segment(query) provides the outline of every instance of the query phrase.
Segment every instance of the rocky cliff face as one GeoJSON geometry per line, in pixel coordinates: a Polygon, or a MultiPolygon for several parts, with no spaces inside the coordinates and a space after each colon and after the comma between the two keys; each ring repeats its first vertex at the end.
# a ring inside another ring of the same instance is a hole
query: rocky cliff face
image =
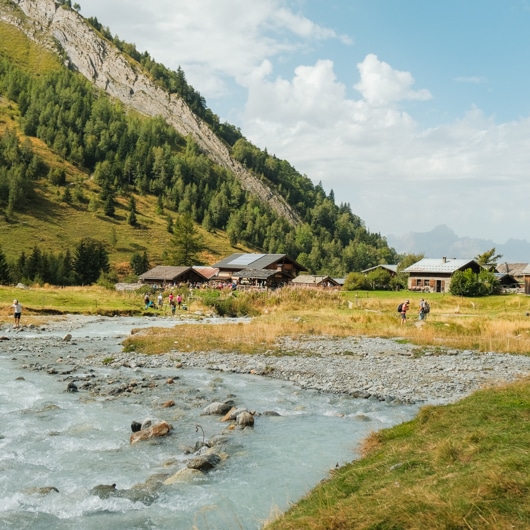
{"type": "Polygon", "coordinates": [[[146,115],[153,116],[161,116],[181,134],[185,136],[190,134],[205,153],[216,163],[232,172],[240,181],[243,188],[269,203],[276,212],[293,224],[300,223],[299,217],[279,194],[264,184],[239,163],[231,158],[228,148],[211,130],[206,124],[191,111],[183,100],[177,94],[169,94],[159,88],[141,71],[141,67],[131,59],[125,56],[111,43],[104,39],[75,11],[56,5],[54,0],[14,0],[9,4],[0,3],[0,19],[18,27],[31,39],[57,52],[63,50],[70,67],[76,69],[95,85],[127,105],[146,115]]]}

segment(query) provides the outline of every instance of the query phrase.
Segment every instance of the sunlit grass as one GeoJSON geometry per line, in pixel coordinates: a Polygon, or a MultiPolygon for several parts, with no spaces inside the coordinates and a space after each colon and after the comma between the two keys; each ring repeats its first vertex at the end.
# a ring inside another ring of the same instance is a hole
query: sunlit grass
{"type": "MultiPolygon", "coordinates": [[[[396,308],[403,295],[394,293],[371,293],[309,292],[302,290],[285,289],[270,293],[253,293],[246,295],[261,314],[245,324],[209,326],[201,326],[199,333],[196,326],[180,326],[176,329],[155,329],[130,338],[128,348],[148,353],[162,353],[170,349],[179,350],[185,343],[186,349],[205,351],[213,348],[218,351],[237,351],[243,353],[282,353],[277,339],[288,336],[294,338],[317,336],[339,337],[354,336],[366,336],[404,339],[419,346],[429,346],[528,354],[530,350],[530,317],[525,316],[530,302],[526,297],[518,295],[493,297],[476,301],[441,295],[430,297],[431,313],[425,322],[418,321],[416,312],[412,309],[406,326],[401,326],[396,308]]],[[[414,307],[418,307],[421,295],[407,294],[414,307]]]]}
{"type": "Polygon", "coordinates": [[[280,530],[301,529],[428,529],[433,530],[460,529],[509,529],[530,527],[530,478],[527,472],[530,461],[530,452],[526,450],[530,436],[530,381],[526,380],[504,387],[480,391],[455,404],[441,407],[425,407],[415,420],[369,435],[361,449],[363,458],[330,473],[330,477],[267,528],[280,530]]]}

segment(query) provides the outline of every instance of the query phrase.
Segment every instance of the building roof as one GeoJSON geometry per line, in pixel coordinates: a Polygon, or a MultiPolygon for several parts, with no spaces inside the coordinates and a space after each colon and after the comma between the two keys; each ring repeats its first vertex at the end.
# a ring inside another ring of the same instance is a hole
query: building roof
{"type": "Polygon", "coordinates": [[[209,280],[215,277],[219,274],[219,269],[214,267],[204,266],[193,266],[192,268],[196,271],[198,272],[207,279],[209,280]]]}
{"type": "Polygon", "coordinates": [[[407,273],[444,273],[451,274],[459,270],[464,270],[470,267],[471,265],[480,266],[474,259],[459,259],[439,258],[435,259],[425,258],[403,270],[407,273]]]}
{"type": "Polygon", "coordinates": [[[530,275],[530,264],[528,264],[525,269],[524,269],[522,273],[524,274],[522,275],[530,275]]]}
{"type": "Polygon", "coordinates": [[[361,271],[362,273],[366,273],[370,272],[379,268],[382,268],[387,270],[395,274],[397,271],[398,265],[396,264],[380,264],[378,265],[377,265],[361,271]]]}
{"type": "Polygon", "coordinates": [[[510,274],[516,277],[518,276],[522,276],[525,270],[529,264],[527,263],[508,263],[499,263],[496,268],[499,273],[505,273],[510,274]]]}
{"type": "Polygon", "coordinates": [[[305,271],[305,267],[299,264],[285,254],[264,254],[242,253],[236,253],[214,264],[213,267],[237,271],[245,269],[265,269],[281,261],[286,261],[292,263],[300,270],[305,271]]]}
{"type": "Polygon", "coordinates": [[[305,275],[300,275],[290,281],[294,284],[307,285],[319,285],[324,282],[327,282],[332,285],[335,286],[339,285],[336,280],[328,276],[319,276],[304,274],[305,275]]]}
{"type": "Polygon", "coordinates": [[[198,275],[202,279],[206,279],[201,273],[188,266],[157,266],[138,276],[141,281],[150,281],[171,282],[191,271],[198,275]]]}
{"type": "Polygon", "coordinates": [[[245,278],[252,279],[265,280],[277,274],[277,271],[270,269],[245,269],[236,272],[231,276],[238,278],[245,278]]]}

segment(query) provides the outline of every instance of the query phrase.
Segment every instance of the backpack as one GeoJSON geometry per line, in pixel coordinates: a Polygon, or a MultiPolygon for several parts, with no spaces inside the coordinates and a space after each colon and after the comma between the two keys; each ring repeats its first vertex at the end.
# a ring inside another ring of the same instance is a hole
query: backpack
{"type": "Polygon", "coordinates": [[[430,312],[430,306],[428,302],[426,301],[425,300],[423,307],[423,313],[427,314],[428,313],[430,312]]]}
{"type": "Polygon", "coordinates": [[[402,312],[403,303],[400,303],[397,308],[397,312],[400,313],[402,312]]]}

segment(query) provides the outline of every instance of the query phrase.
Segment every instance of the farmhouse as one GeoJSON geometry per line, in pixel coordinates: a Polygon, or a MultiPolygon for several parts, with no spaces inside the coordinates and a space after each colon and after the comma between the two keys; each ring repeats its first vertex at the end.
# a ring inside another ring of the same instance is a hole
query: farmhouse
{"type": "Polygon", "coordinates": [[[388,272],[392,278],[393,277],[396,276],[397,272],[398,265],[394,264],[381,264],[362,270],[361,273],[366,275],[367,274],[374,271],[378,270],[382,270],[388,272]]]}
{"type": "Polygon", "coordinates": [[[444,257],[440,259],[435,259],[425,258],[410,266],[402,271],[409,274],[408,283],[408,289],[413,291],[434,292],[448,292],[453,274],[457,271],[463,271],[470,269],[475,273],[479,273],[482,269],[481,265],[473,259],[449,259],[444,257]]]}
{"type": "Polygon", "coordinates": [[[524,290],[525,294],[530,295],[530,264],[528,264],[526,268],[523,270],[524,284],[524,290]]]}
{"type": "Polygon", "coordinates": [[[184,266],[157,266],[138,276],[141,283],[160,286],[174,285],[180,283],[202,283],[208,280],[200,272],[192,267],[184,266]]]}
{"type": "Polygon", "coordinates": [[[499,263],[496,268],[496,271],[501,274],[504,274],[512,276],[518,284],[517,286],[522,289],[524,285],[524,272],[529,263],[506,263],[499,263]]]}
{"type": "Polygon", "coordinates": [[[307,269],[285,254],[269,254],[235,253],[211,266],[219,269],[218,279],[223,280],[232,280],[235,274],[244,271],[244,277],[249,278],[254,274],[254,279],[259,279],[260,277],[256,271],[268,271],[261,274],[261,280],[266,273],[268,275],[267,280],[272,282],[284,283],[294,278],[302,271],[307,269]],[[276,273],[276,276],[270,276],[270,272],[276,273]]]}
{"type": "Polygon", "coordinates": [[[315,288],[317,287],[326,288],[331,287],[333,288],[340,287],[340,284],[334,279],[329,276],[320,276],[305,274],[303,274],[298,276],[291,281],[291,286],[315,288]]]}

